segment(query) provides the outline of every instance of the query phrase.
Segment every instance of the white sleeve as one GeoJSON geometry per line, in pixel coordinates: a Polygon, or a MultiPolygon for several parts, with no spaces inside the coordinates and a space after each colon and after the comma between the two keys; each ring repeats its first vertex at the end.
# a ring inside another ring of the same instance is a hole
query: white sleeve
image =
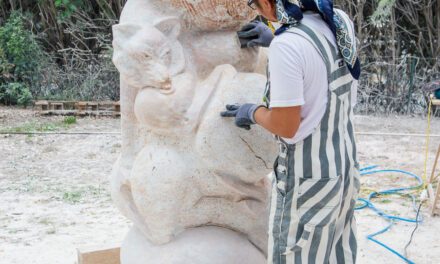
{"type": "Polygon", "coordinates": [[[269,49],[270,94],[270,107],[290,107],[304,105],[305,102],[304,97],[304,60],[295,45],[285,43],[274,40],[269,49]]]}

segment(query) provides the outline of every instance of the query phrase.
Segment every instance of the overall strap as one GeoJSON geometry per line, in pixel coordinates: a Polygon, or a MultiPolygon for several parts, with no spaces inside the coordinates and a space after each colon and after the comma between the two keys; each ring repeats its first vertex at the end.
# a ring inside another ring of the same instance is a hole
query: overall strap
{"type": "Polygon", "coordinates": [[[330,91],[334,92],[339,96],[343,95],[350,92],[351,86],[353,79],[348,69],[336,47],[334,47],[324,35],[319,32],[317,32],[304,24],[300,24],[287,30],[286,32],[296,34],[301,36],[310,42],[313,46],[318,52],[321,56],[326,66],[328,82],[330,91]]]}
{"type": "Polygon", "coordinates": [[[309,27],[304,24],[300,24],[290,28],[285,33],[291,33],[299,35],[309,41],[318,52],[321,56],[325,63],[327,70],[328,76],[330,79],[331,73],[338,67],[335,65],[335,61],[337,58],[338,53],[335,47],[329,43],[329,41],[320,33],[315,31],[309,27]]]}

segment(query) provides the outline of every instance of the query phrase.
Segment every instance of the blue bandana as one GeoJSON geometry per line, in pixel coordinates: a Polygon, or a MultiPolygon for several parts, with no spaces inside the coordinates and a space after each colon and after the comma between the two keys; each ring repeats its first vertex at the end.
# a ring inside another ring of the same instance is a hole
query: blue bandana
{"type": "Polygon", "coordinates": [[[338,9],[333,10],[333,0],[276,0],[276,13],[278,22],[283,25],[274,33],[277,35],[282,33],[289,28],[298,25],[302,19],[304,11],[313,11],[319,13],[325,22],[326,22],[336,38],[338,48],[341,53],[344,60],[353,77],[358,81],[361,70],[360,62],[357,55],[356,40],[353,27],[351,22],[346,14],[338,9]]]}

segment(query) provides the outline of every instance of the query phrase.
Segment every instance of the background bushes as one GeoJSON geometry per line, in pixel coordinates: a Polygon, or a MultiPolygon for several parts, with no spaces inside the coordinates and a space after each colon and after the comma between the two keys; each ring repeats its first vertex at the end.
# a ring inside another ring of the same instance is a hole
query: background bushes
{"type": "Polygon", "coordinates": [[[96,1],[74,0],[16,0],[12,1],[0,1],[0,103],[9,104],[28,104],[33,99],[86,100],[119,100],[119,76],[116,69],[111,61],[112,52],[111,43],[111,26],[116,23],[125,1],[110,1],[106,0],[96,1]]]}
{"type": "MultiPolygon", "coordinates": [[[[19,102],[28,102],[28,90],[33,98],[96,100],[119,100],[119,76],[111,61],[111,25],[116,23],[126,0],[12,0],[0,2],[0,81],[0,92],[23,97],[19,102]]],[[[398,0],[335,0],[335,6],[344,10],[352,17],[359,40],[358,45],[363,68],[359,87],[357,113],[424,113],[427,108],[427,92],[422,89],[428,83],[440,77],[440,0],[420,0],[416,1],[398,0]]],[[[12,100],[9,95],[0,97],[3,103],[19,103],[18,98],[12,100]]]]}
{"type": "Polygon", "coordinates": [[[423,113],[427,110],[428,94],[423,88],[433,80],[440,79],[440,0],[420,0],[416,1],[400,0],[335,0],[336,5],[340,7],[351,16],[355,24],[363,70],[360,80],[357,111],[361,113],[398,113],[402,114],[413,113],[423,113]]]}
{"type": "Polygon", "coordinates": [[[16,104],[25,105],[31,102],[32,96],[31,91],[38,87],[41,79],[40,72],[45,63],[44,52],[36,41],[33,34],[25,28],[23,16],[17,12],[13,12],[4,25],[0,29],[0,100],[6,104],[16,104]]]}

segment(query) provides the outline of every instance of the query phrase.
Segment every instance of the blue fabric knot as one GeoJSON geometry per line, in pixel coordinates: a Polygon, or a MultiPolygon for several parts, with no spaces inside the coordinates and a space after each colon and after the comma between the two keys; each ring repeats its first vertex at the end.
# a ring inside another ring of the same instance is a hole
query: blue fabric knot
{"type": "Polygon", "coordinates": [[[354,79],[358,80],[361,72],[361,65],[357,55],[356,41],[353,26],[347,15],[341,11],[334,10],[332,0],[276,0],[276,11],[277,19],[281,26],[275,33],[275,35],[281,34],[291,27],[298,25],[303,18],[303,11],[311,11],[319,13],[324,21],[325,21],[335,36],[338,48],[344,60],[354,79]]]}

